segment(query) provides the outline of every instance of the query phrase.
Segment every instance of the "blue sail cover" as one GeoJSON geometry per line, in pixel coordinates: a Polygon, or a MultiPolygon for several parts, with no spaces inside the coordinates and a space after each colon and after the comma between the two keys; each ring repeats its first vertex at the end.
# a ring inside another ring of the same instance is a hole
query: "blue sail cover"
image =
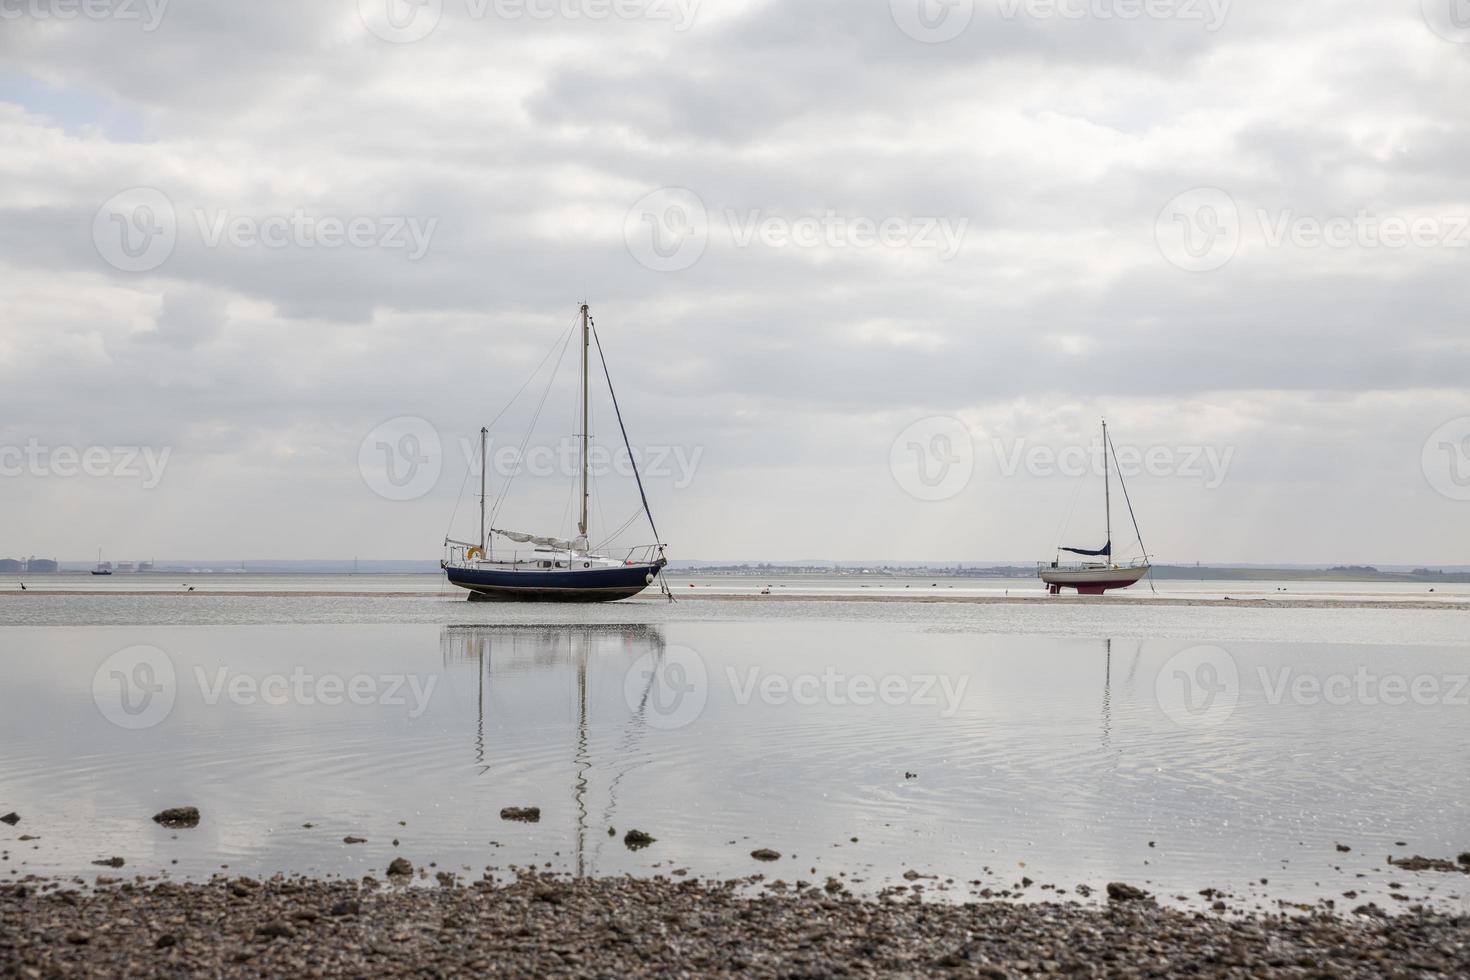
{"type": "Polygon", "coordinates": [[[1100,550],[1091,550],[1075,548],[1061,548],[1061,550],[1083,556],[1092,557],[1111,557],[1111,540],[1100,550]]]}

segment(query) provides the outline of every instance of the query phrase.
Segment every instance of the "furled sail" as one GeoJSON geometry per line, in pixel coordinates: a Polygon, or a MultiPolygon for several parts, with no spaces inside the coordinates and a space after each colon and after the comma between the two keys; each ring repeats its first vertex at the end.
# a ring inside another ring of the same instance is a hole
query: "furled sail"
{"type": "Polygon", "coordinates": [[[586,553],[589,549],[587,537],[579,536],[569,540],[498,529],[492,529],[492,533],[499,535],[511,541],[518,543],[531,544],[556,550],[586,553]]]}
{"type": "Polygon", "coordinates": [[[1092,557],[1110,557],[1112,549],[1110,539],[1101,550],[1091,550],[1065,547],[1060,550],[1083,556],[1092,557]]]}

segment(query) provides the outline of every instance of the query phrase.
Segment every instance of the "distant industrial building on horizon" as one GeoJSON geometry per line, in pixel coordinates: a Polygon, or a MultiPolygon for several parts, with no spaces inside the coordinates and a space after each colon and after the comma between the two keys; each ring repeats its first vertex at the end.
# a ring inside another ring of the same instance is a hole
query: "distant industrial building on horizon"
{"type": "Polygon", "coordinates": [[[0,559],[0,573],[50,573],[59,571],[59,564],[56,560],[32,557],[27,559],[14,559],[10,558],[0,559]]]}
{"type": "MultiPolygon", "coordinates": [[[[54,559],[31,557],[22,559],[10,558],[0,558],[0,574],[30,574],[55,573],[63,571],[60,562],[54,559]]],[[[121,573],[150,572],[154,570],[154,562],[150,560],[137,562],[125,561],[116,563],[100,562],[97,567],[104,568],[121,573]]],[[[83,567],[72,571],[86,571],[83,567]]]]}

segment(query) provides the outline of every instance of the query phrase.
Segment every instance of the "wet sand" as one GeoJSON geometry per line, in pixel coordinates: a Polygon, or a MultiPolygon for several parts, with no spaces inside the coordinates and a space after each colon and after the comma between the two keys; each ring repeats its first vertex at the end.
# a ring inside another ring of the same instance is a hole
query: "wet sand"
{"type": "Polygon", "coordinates": [[[999,977],[1036,973],[1084,976],[1349,977],[1470,976],[1470,918],[1411,910],[1391,918],[1370,907],[1342,916],[1313,915],[1238,917],[1162,910],[1147,899],[1114,899],[1104,908],[996,903],[966,904],[854,900],[800,883],[789,896],[746,897],[739,881],[719,884],[621,878],[557,880],[532,874],[510,882],[459,882],[442,874],[437,888],[421,869],[414,887],[376,882],[222,879],[206,884],[107,885],[93,891],[61,890],[55,881],[0,886],[0,975],[33,978],[57,976],[436,976],[466,974],[517,976],[627,975],[698,976],[953,975],[999,977]]]}

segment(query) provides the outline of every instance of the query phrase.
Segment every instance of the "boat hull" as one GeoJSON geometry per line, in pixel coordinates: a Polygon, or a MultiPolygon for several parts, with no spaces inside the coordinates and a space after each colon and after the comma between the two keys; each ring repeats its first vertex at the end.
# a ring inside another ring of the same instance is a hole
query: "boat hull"
{"type": "Polygon", "coordinates": [[[1090,568],[1043,568],[1040,573],[1041,580],[1047,584],[1052,594],[1059,594],[1062,588],[1074,588],[1081,595],[1102,595],[1107,591],[1127,588],[1141,580],[1151,570],[1149,565],[1122,566],[1102,566],[1090,568]]]}
{"type": "Polygon", "coordinates": [[[662,569],[662,561],[615,566],[603,566],[581,569],[498,568],[491,566],[467,567],[448,565],[445,570],[449,583],[468,590],[470,601],[586,603],[617,601],[636,596],[646,589],[662,569]]]}

